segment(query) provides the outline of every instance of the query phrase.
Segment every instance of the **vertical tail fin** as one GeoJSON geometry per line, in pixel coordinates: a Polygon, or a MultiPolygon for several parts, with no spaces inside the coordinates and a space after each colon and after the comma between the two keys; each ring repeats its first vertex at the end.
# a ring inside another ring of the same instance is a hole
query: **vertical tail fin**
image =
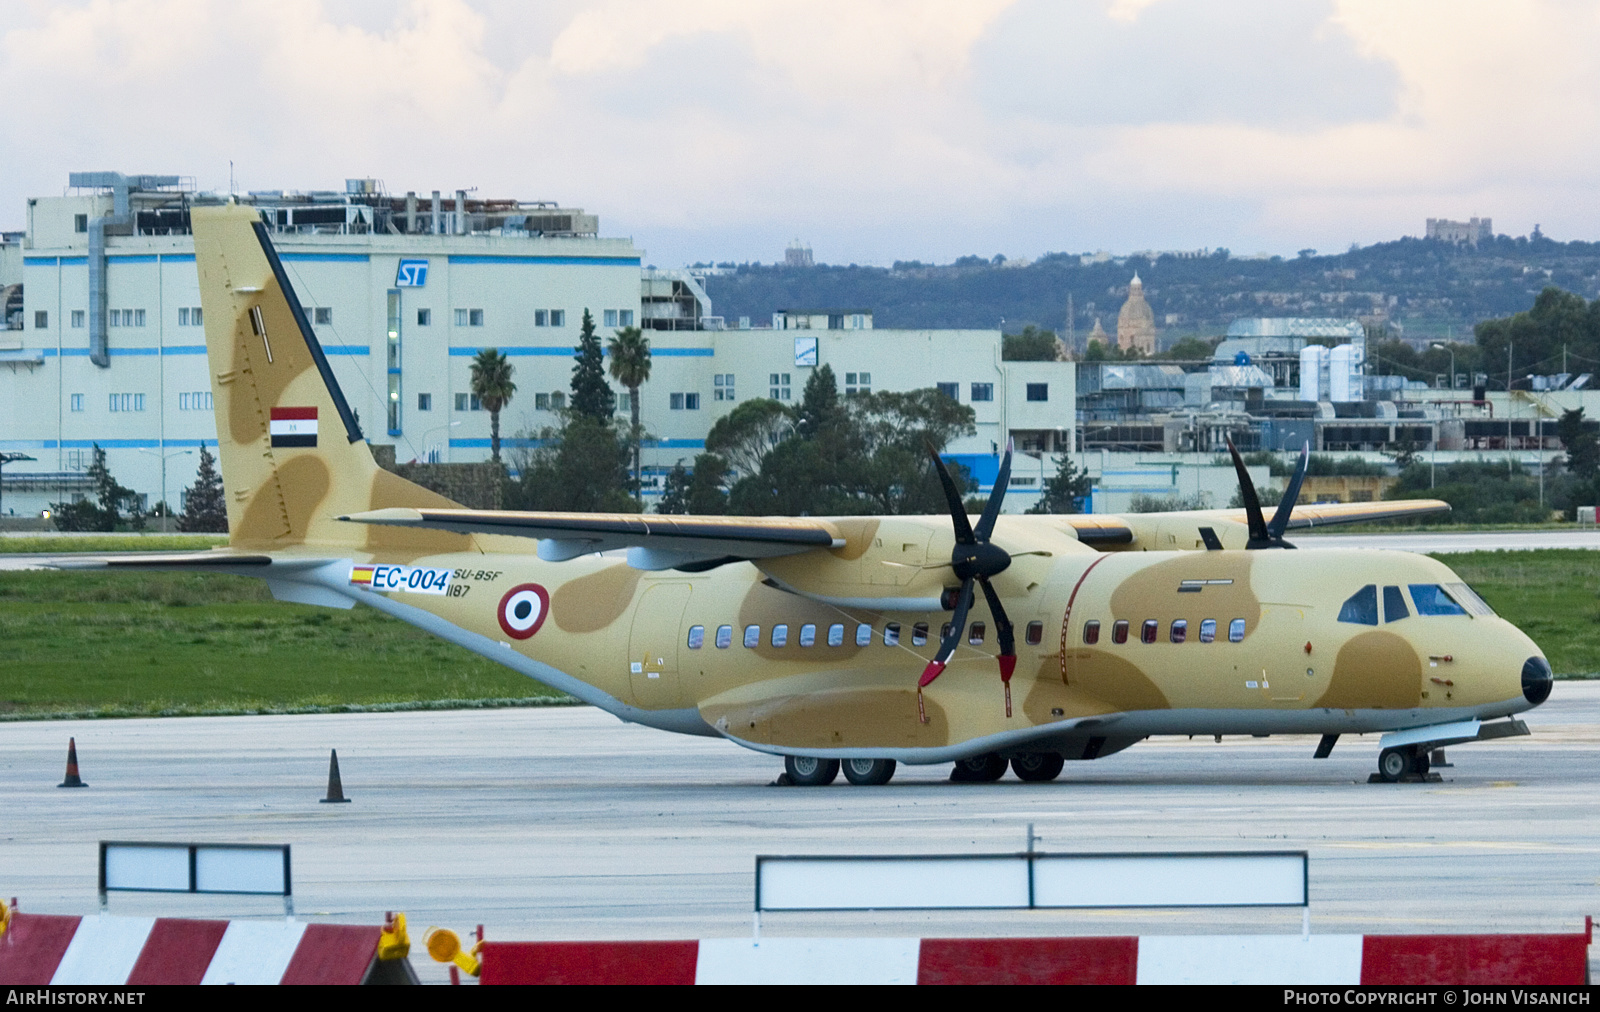
{"type": "Polygon", "coordinates": [[[391,506],[438,507],[454,504],[377,466],[256,211],[246,205],[194,209],[192,219],[222,472],[232,544],[256,549],[316,545],[345,550],[358,548],[445,551],[465,549],[466,539],[454,535],[401,538],[373,533],[384,529],[337,522],[336,515],[391,506]]]}

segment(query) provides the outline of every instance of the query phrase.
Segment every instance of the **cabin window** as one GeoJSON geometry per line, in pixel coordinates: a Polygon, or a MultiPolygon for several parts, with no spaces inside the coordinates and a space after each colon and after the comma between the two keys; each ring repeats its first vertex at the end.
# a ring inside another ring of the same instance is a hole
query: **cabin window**
{"type": "Polygon", "coordinates": [[[883,634],[883,642],[885,646],[898,646],[900,638],[900,627],[899,623],[891,622],[886,624],[883,634]]]}
{"type": "Polygon", "coordinates": [[[1389,623],[1410,617],[1410,613],[1401,590],[1399,586],[1384,586],[1383,591],[1383,600],[1384,622],[1389,623]]]}
{"type": "Polygon", "coordinates": [[[926,644],[928,637],[929,628],[928,623],[924,622],[914,623],[912,634],[912,646],[921,646],[926,644]]]}
{"type": "Polygon", "coordinates": [[[778,624],[773,627],[769,642],[772,647],[783,647],[787,645],[788,637],[788,624],[778,624]]]}
{"type": "Polygon", "coordinates": [[[984,641],[986,633],[986,625],[982,622],[975,622],[970,626],[969,633],[969,644],[976,646],[981,645],[984,641]]]}
{"type": "Polygon", "coordinates": [[[702,625],[695,625],[690,627],[687,638],[687,645],[689,649],[696,650],[703,648],[705,627],[702,625]]]}
{"type": "Polygon", "coordinates": [[[1084,624],[1082,636],[1084,645],[1093,645],[1098,643],[1100,632],[1100,622],[1097,620],[1091,620],[1084,624]]]}
{"type": "Polygon", "coordinates": [[[1145,620],[1142,624],[1140,642],[1147,644],[1151,644],[1155,643],[1158,637],[1159,624],[1157,620],[1145,620]]]}
{"type": "Polygon", "coordinates": [[[1429,585],[1411,584],[1409,588],[1419,616],[1464,615],[1468,613],[1439,585],[1429,585]]]}
{"type": "Polygon", "coordinates": [[[744,633],[743,644],[745,648],[755,648],[759,646],[761,634],[761,625],[748,625],[745,629],[744,633]]]}
{"type": "Polygon", "coordinates": [[[1203,619],[1200,625],[1199,632],[1199,641],[1202,643],[1210,643],[1214,642],[1216,634],[1217,624],[1216,620],[1212,619],[1203,619]]]}
{"type": "Polygon", "coordinates": [[[1173,620],[1170,626],[1169,635],[1170,642],[1177,644],[1185,643],[1187,636],[1187,621],[1180,619],[1178,620],[1173,620]]]}
{"type": "Polygon", "coordinates": [[[1043,622],[1039,621],[1034,621],[1029,623],[1026,629],[1025,640],[1028,645],[1039,645],[1042,641],[1043,622]]]}
{"type": "Polygon", "coordinates": [[[1236,643],[1242,642],[1245,635],[1246,625],[1245,619],[1241,618],[1237,618],[1230,621],[1228,638],[1229,642],[1236,643]]]}
{"type": "Polygon", "coordinates": [[[725,649],[731,646],[733,630],[732,625],[722,625],[717,628],[715,636],[715,646],[719,649],[725,649]]]}
{"type": "Polygon", "coordinates": [[[816,640],[816,625],[808,623],[801,626],[799,637],[799,645],[802,647],[810,647],[814,645],[816,640]]]}
{"type": "MultiPolygon", "coordinates": [[[[827,636],[827,645],[830,647],[837,647],[842,646],[844,639],[844,624],[836,623],[829,626],[827,636]]],[[[870,627],[868,631],[870,638],[870,627]]]]}
{"type": "Polygon", "coordinates": [[[1114,644],[1124,644],[1128,641],[1129,623],[1127,620],[1117,620],[1113,626],[1113,634],[1112,639],[1114,644]]]}
{"type": "Polygon", "coordinates": [[[873,636],[873,630],[871,625],[863,623],[857,626],[855,642],[858,647],[870,646],[873,636]]]}
{"type": "MultiPolygon", "coordinates": [[[[1338,622],[1357,624],[1378,625],[1377,585],[1366,585],[1345,601],[1337,618],[1338,622]]],[[[1414,598],[1416,589],[1415,584],[1412,589],[1414,598]]],[[[1419,605],[1419,613],[1423,609],[1419,605]]]]}

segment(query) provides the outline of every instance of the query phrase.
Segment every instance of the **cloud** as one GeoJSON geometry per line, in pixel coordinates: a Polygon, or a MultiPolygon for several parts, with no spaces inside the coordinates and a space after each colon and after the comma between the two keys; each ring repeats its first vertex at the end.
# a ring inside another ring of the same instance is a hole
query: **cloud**
{"type": "Polygon", "coordinates": [[[868,261],[1103,247],[1337,248],[1419,230],[1423,216],[1495,215],[1498,225],[1576,236],[1600,232],[1600,210],[1592,202],[1600,76],[1600,12],[1557,0],[1510,5],[1466,0],[1343,0],[1289,5],[1263,0],[1138,0],[1069,4],[999,0],[815,0],[806,4],[684,0],[518,3],[511,0],[235,0],[82,0],[0,7],[0,89],[9,97],[0,222],[17,227],[25,197],[59,192],[69,171],[96,168],[191,174],[205,187],[225,187],[231,158],[245,188],[337,188],[345,176],[378,175],[394,190],[471,187],[497,195],[559,200],[600,213],[605,234],[632,234],[657,260],[774,258],[794,234],[810,238],[822,259],[868,261]]]}

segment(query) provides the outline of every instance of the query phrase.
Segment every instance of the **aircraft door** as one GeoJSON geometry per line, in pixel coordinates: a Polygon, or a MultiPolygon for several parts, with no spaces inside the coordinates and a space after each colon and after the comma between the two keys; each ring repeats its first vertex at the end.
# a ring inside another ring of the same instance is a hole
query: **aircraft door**
{"type": "Polygon", "coordinates": [[[1305,645],[1308,641],[1305,608],[1292,604],[1263,605],[1260,623],[1261,641],[1270,652],[1257,654],[1261,659],[1259,672],[1248,675],[1247,688],[1255,681],[1262,705],[1276,708],[1293,707],[1302,702],[1318,685],[1325,687],[1331,673],[1332,657],[1317,657],[1306,652],[1305,645]],[[1326,663],[1330,669],[1320,680],[1315,673],[1318,661],[1326,663]]]}
{"type": "Polygon", "coordinates": [[[648,710],[680,707],[679,651],[682,646],[682,621],[693,587],[687,583],[664,583],[649,587],[637,608],[631,630],[629,658],[630,683],[634,704],[648,710]]]}

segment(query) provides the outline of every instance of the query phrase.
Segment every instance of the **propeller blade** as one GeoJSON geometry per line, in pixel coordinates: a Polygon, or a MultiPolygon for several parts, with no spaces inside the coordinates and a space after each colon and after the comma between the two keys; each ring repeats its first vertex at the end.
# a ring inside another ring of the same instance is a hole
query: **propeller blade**
{"type": "Polygon", "coordinates": [[[1308,468],[1309,458],[1309,443],[1305,443],[1294,473],[1281,499],[1274,516],[1267,526],[1267,533],[1275,545],[1288,548],[1295,547],[1282,540],[1289,520],[1293,509],[1297,502],[1299,493],[1308,468]]]}
{"type": "Polygon", "coordinates": [[[951,512],[957,544],[971,544],[975,541],[972,529],[966,513],[964,504],[952,478],[932,444],[925,441],[925,446],[929,453],[941,482],[951,512]]]}
{"type": "Polygon", "coordinates": [[[1014,671],[1017,659],[1015,650],[1014,627],[1004,609],[998,595],[986,577],[978,579],[995,622],[1001,650],[998,660],[1003,680],[1009,681],[1014,671]]]}
{"type": "Polygon", "coordinates": [[[1271,540],[1261,508],[1259,498],[1252,480],[1242,459],[1229,437],[1226,442],[1239,479],[1241,495],[1247,514],[1249,534],[1248,548],[1264,547],[1271,540]]]}
{"type": "Polygon", "coordinates": [[[1014,440],[1008,439],[1006,450],[999,469],[989,498],[975,531],[976,540],[987,543],[992,533],[1008,486],[1014,448],[1014,440]]]}
{"type": "Polygon", "coordinates": [[[951,632],[941,640],[939,649],[933,660],[929,662],[919,680],[918,686],[919,690],[927,686],[941,674],[958,647],[965,628],[967,616],[973,601],[973,580],[969,579],[963,582],[951,623],[951,632]]]}

